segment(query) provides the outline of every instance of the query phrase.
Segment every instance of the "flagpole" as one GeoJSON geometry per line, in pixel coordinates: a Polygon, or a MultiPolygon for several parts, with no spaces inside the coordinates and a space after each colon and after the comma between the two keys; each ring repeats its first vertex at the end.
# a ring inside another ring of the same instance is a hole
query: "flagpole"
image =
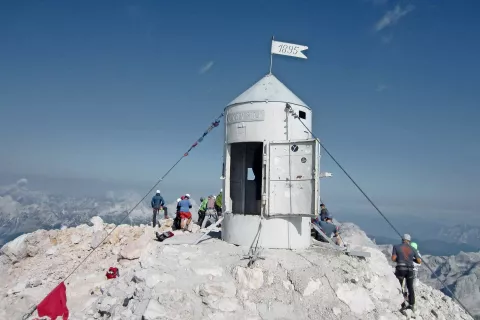
{"type": "MultiPolygon", "coordinates": [[[[273,58],[273,54],[270,46],[271,53],[270,58],[270,65],[269,74],[272,74],[272,70],[273,58]]],[[[271,46],[273,45],[274,37],[273,35],[271,41],[271,46]]]]}

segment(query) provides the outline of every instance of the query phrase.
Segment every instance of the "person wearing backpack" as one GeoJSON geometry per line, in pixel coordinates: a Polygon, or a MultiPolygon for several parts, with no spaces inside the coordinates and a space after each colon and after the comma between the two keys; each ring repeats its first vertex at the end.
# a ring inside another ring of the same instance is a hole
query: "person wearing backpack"
{"type": "Polygon", "coordinates": [[[183,229],[187,230],[188,227],[192,219],[192,214],[191,216],[190,210],[192,207],[190,200],[190,196],[191,195],[187,194],[183,197],[185,198],[179,202],[180,211],[179,213],[181,221],[181,229],[183,229]]]}
{"type": "Polygon", "coordinates": [[[180,208],[180,206],[179,204],[182,199],[180,198],[177,199],[176,209],[176,213],[173,224],[173,230],[179,230],[181,227],[180,208]]]}
{"type": "Polygon", "coordinates": [[[415,307],[414,278],[414,260],[417,264],[421,264],[421,259],[416,250],[411,245],[411,237],[409,234],[405,234],[402,238],[402,243],[394,246],[392,252],[391,260],[396,263],[395,275],[399,281],[402,288],[403,288],[405,280],[408,293],[404,291],[404,298],[408,299],[408,308],[404,300],[401,306],[402,310],[410,309],[415,313],[415,307]]]}

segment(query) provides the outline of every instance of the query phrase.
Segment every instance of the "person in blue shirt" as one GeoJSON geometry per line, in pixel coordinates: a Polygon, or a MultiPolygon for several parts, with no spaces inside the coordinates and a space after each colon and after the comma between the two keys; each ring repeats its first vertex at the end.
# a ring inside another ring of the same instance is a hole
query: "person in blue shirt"
{"type": "Polygon", "coordinates": [[[190,196],[191,195],[187,194],[183,197],[185,198],[179,202],[178,205],[180,208],[179,213],[181,221],[181,229],[187,229],[192,219],[192,214],[191,216],[190,210],[192,207],[190,200],[190,196]]]}
{"type": "Polygon", "coordinates": [[[167,208],[165,207],[165,203],[163,198],[160,193],[160,190],[157,190],[155,195],[152,198],[151,202],[151,206],[153,210],[153,220],[152,225],[154,228],[158,220],[156,220],[158,212],[163,208],[164,210],[164,218],[167,219],[168,217],[167,208]]]}
{"type": "MultiPolygon", "coordinates": [[[[331,216],[327,216],[326,218],[325,216],[325,221],[319,220],[316,221],[316,223],[325,234],[328,237],[332,239],[335,243],[335,244],[340,245],[340,242],[338,228],[333,222],[333,220],[331,216]]],[[[322,240],[319,234],[316,235],[319,236],[320,240],[322,240]]]]}

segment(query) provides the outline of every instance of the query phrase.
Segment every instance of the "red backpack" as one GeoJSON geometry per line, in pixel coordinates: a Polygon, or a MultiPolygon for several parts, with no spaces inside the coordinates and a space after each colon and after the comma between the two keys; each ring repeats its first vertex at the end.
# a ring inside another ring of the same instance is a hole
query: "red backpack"
{"type": "Polygon", "coordinates": [[[114,267],[110,267],[107,272],[106,275],[107,279],[111,279],[115,278],[119,276],[119,273],[118,268],[114,267]]]}

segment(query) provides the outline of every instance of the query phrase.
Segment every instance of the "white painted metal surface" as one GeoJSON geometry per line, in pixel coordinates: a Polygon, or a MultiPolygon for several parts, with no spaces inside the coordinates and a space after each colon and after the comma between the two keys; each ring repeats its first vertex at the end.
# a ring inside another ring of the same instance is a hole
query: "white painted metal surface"
{"type": "Polygon", "coordinates": [[[318,143],[298,120],[293,118],[285,109],[287,103],[291,106],[310,130],[312,126],[312,112],[309,107],[274,76],[269,74],[231,102],[225,109],[226,120],[225,125],[225,173],[223,203],[223,210],[227,212],[222,225],[222,236],[225,241],[239,245],[251,246],[257,234],[260,222],[263,216],[259,245],[266,248],[307,248],[310,244],[310,217],[318,212],[319,186],[319,152],[318,143]],[[253,170],[255,178],[249,180],[246,173],[253,170]]]}
{"type": "Polygon", "coordinates": [[[318,144],[316,139],[305,140],[272,142],[269,143],[269,167],[267,179],[268,193],[267,201],[268,207],[267,216],[298,215],[318,215],[318,176],[315,171],[318,166],[317,160],[318,144]]]}
{"type": "MultiPolygon", "coordinates": [[[[311,231],[310,224],[310,218],[302,217],[293,217],[291,218],[279,218],[265,219],[262,225],[260,234],[259,245],[264,248],[277,248],[300,249],[310,247],[310,235],[311,231]]],[[[226,213],[222,225],[222,236],[224,241],[242,246],[251,246],[258,231],[261,217],[257,215],[246,215],[226,213]]]]}
{"type": "Polygon", "coordinates": [[[248,89],[227,105],[227,108],[237,104],[257,102],[272,102],[276,101],[285,103],[285,102],[309,108],[304,102],[291,91],[272,74],[268,74],[258,81],[248,89]]]}

